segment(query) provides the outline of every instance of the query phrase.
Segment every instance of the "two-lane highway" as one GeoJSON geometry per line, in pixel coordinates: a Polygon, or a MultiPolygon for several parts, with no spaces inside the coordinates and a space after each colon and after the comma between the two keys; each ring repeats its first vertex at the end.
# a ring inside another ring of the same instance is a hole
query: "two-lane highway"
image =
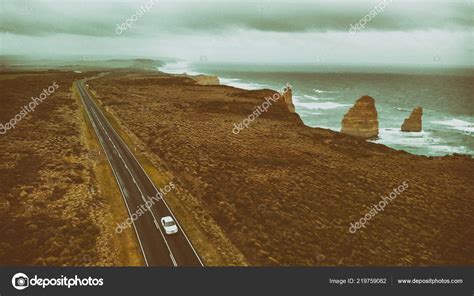
{"type": "MultiPolygon", "coordinates": [[[[82,80],[75,83],[91,123],[107,157],[128,210],[130,216],[138,210],[152,196],[161,195],[133,154],[112,126],[91,97],[82,80]]],[[[178,221],[171,211],[163,197],[158,201],[149,210],[132,222],[147,266],[203,266],[202,262],[178,221]],[[172,216],[178,226],[179,230],[177,234],[167,235],[161,225],[160,219],[165,216],[172,216]]]]}

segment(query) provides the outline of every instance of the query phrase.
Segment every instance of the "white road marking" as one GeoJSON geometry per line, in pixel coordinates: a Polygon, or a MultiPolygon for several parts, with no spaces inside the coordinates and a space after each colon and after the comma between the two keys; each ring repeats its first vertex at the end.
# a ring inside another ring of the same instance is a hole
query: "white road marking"
{"type": "MultiPolygon", "coordinates": [[[[102,139],[99,135],[96,124],[95,123],[92,119],[92,117],[83,98],[82,99],[82,94],[80,94],[81,100],[82,100],[86,110],[95,132],[103,149],[110,166],[112,169],[115,178],[116,178],[118,186],[121,192],[129,214],[129,216],[131,216],[131,212],[126,198],[126,194],[122,188],[121,183],[115,170],[111,163],[111,162],[108,155],[105,151],[105,147],[102,139]]],[[[133,220],[132,219],[132,224],[134,228],[135,233],[138,239],[140,247],[146,266],[149,266],[148,261],[145,254],[142,243],[135,224],[133,220]]],[[[79,85],[78,88],[80,88],[79,85]]]]}
{"type": "MultiPolygon", "coordinates": [[[[200,257],[197,253],[192,243],[191,243],[184,230],[179,223],[175,216],[166,202],[163,195],[161,194],[144,169],[133,153],[130,150],[123,140],[113,128],[111,127],[112,132],[113,132],[122,143],[123,145],[129,152],[138,164],[156,191],[162,198],[163,202],[172,216],[175,221],[182,232],[188,243],[191,247],[193,251],[201,265],[201,266],[205,266],[204,265],[200,257]]],[[[97,106],[97,110],[101,113],[104,118],[106,118],[106,117],[101,110],[97,106]]],[[[92,101],[92,104],[96,105],[95,102],[92,101]]]]}
{"type": "MultiPolygon", "coordinates": [[[[136,186],[140,192],[143,201],[146,202],[146,200],[142,191],[135,179],[132,173],[126,163],[124,159],[109,135],[93,109],[92,111],[97,121],[105,134],[108,138],[109,140],[112,144],[117,154],[124,164],[125,167],[129,173],[131,177],[133,182],[136,186]]],[[[170,257],[175,267],[176,265],[177,267],[177,263],[165,236],[162,231],[160,227],[155,223],[156,228],[157,227],[161,234],[170,253],[170,257]]],[[[156,222],[156,218],[154,215],[153,211],[150,211],[150,212],[156,222]]],[[[131,215],[130,212],[129,210],[129,214],[131,215]]]]}

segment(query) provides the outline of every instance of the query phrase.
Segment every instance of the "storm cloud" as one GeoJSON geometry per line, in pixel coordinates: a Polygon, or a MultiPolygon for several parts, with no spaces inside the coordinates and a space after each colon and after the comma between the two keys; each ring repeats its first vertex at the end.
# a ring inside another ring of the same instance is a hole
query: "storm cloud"
{"type": "MultiPolygon", "coordinates": [[[[155,6],[136,24],[135,35],[154,35],[162,31],[175,32],[190,31],[225,31],[234,28],[276,32],[346,31],[349,25],[355,23],[369,13],[374,6],[384,1],[357,1],[347,2],[307,1],[277,2],[266,0],[247,2],[222,1],[208,2],[187,1],[181,2],[157,0],[155,6]]],[[[0,31],[15,34],[38,36],[62,33],[76,35],[101,36],[114,36],[114,25],[129,17],[142,5],[148,1],[81,1],[42,0],[38,1],[23,1],[2,3],[1,24],[0,31]]],[[[382,16],[374,19],[368,27],[369,30],[385,30],[389,31],[445,29],[454,30],[467,30],[473,27],[472,4],[468,1],[442,2],[415,2],[386,0],[386,5],[382,16]]]]}
{"type": "Polygon", "coordinates": [[[176,56],[192,59],[200,55],[206,55],[215,60],[239,60],[304,62],[324,58],[332,62],[350,62],[356,60],[363,62],[414,62],[427,56],[444,56],[446,61],[457,64],[472,63],[472,46],[473,8],[472,1],[463,0],[436,2],[421,2],[389,0],[373,1],[275,1],[271,0],[249,1],[175,1],[155,0],[153,8],[143,14],[125,33],[118,35],[115,30],[150,0],[140,1],[89,0],[83,1],[61,0],[24,0],[7,2],[3,1],[1,9],[0,34],[2,39],[1,54],[57,54],[77,51],[76,46],[83,46],[81,52],[90,55],[105,55],[114,54],[152,57],[156,55],[176,56]],[[348,36],[350,26],[358,22],[384,1],[384,9],[377,14],[355,38],[348,36]],[[358,55],[353,52],[354,47],[366,52],[358,55]],[[403,53],[405,49],[412,53],[403,53]]]}

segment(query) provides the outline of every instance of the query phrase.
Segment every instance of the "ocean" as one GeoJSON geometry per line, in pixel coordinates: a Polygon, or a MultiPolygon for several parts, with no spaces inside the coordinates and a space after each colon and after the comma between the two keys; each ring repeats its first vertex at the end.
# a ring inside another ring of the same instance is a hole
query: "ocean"
{"type": "Polygon", "coordinates": [[[371,95],[375,100],[379,122],[379,138],[371,141],[419,155],[436,156],[456,153],[474,155],[474,71],[470,69],[433,68],[429,69],[403,68],[341,68],[316,65],[254,65],[193,63],[178,62],[167,64],[158,70],[169,73],[206,74],[218,76],[221,84],[247,89],[269,88],[277,91],[289,82],[293,87],[293,99],[297,112],[306,125],[340,131],[342,118],[349,108],[363,95],[371,95]],[[423,107],[423,131],[418,133],[400,132],[401,125],[417,105],[423,107]]]}

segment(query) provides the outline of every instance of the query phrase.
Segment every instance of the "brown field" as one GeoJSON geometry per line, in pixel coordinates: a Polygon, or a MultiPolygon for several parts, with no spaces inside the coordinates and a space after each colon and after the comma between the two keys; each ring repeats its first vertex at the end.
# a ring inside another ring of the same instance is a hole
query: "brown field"
{"type": "Polygon", "coordinates": [[[121,221],[128,216],[119,192],[104,156],[99,154],[99,146],[93,133],[86,122],[82,108],[72,90],[73,81],[96,73],[75,74],[71,72],[42,72],[14,73],[2,72],[0,76],[0,123],[4,124],[17,114],[21,108],[54,82],[60,85],[58,89],[31,113],[17,124],[15,128],[0,136],[0,223],[0,266],[34,265],[65,266],[114,265],[143,265],[134,233],[130,231],[120,236],[114,235],[115,223],[121,221]]]}
{"type": "Polygon", "coordinates": [[[89,83],[103,107],[127,136],[129,144],[133,142],[155,170],[154,180],[171,178],[181,190],[168,200],[206,263],[212,265],[298,265],[309,266],[332,265],[474,265],[474,206],[472,202],[474,187],[471,178],[474,174],[474,159],[462,156],[438,157],[432,158],[413,155],[323,129],[305,127],[283,104],[277,104],[237,135],[232,133],[233,124],[245,119],[272,91],[246,91],[224,86],[199,86],[188,78],[179,78],[156,74],[120,74],[106,76],[89,83]],[[349,223],[358,221],[382,195],[388,195],[405,180],[409,187],[368,223],[366,227],[353,234],[349,233],[349,223]]]}

